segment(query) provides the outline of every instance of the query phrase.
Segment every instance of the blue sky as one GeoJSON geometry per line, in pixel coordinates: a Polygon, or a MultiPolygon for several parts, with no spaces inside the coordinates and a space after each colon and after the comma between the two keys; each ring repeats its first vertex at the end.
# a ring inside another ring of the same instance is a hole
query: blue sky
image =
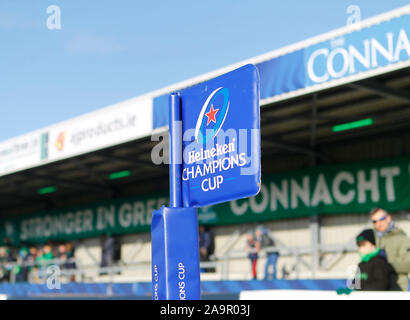
{"type": "Polygon", "coordinates": [[[338,1],[320,0],[305,1],[301,0],[209,0],[205,1],[185,0],[165,1],[109,0],[0,0],[0,11],[0,141],[158,89],[163,87],[296,42],[344,26],[348,17],[346,10],[349,5],[359,5],[363,19],[407,5],[409,0],[376,1],[372,0],[338,1]],[[61,30],[49,30],[45,24],[50,15],[46,11],[49,5],[58,5],[61,10],[61,30]]]}

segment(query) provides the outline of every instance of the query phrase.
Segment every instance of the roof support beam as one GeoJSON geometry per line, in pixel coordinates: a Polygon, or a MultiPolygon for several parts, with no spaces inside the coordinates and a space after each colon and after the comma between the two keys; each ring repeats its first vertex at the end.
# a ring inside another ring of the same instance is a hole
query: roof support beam
{"type": "Polygon", "coordinates": [[[18,194],[12,193],[0,193],[0,197],[9,198],[11,198],[20,201],[37,201],[38,199],[38,198],[26,196],[18,194]]]}
{"type": "Polygon", "coordinates": [[[93,184],[81,182],[80,181],[78,182],[71,180],[61,178],[57,178],[50,175],[40,175],[33,173],[24,172],[23,174],[28,177],[45,180],[46,181],[51,184],[54,184],[64,186],[69,188],[86,190],[90,190],[102,192],[111,192],[111,189],[107,187],[100,185],[93,184]]]}
{"type": "MultiPolygon", "coordinates": [[[[377,103],[381,98],[369,97],[357,99],[353,102],[349,101],[349,100],[329,105],[330,106],[322,106],[319,108],[317,107],[316,117],[318,120],[327,119],[339,121],[345,121],[343,120],[352,121],[352,117],[346,116],[340,117],[328,116],[324,115],[324,113],[336,111],[345,109],[347,106],[351,107],[356,106],[360,106],[367,103],[377,103]]],[[[262,124],[267,124],[271,125],[272,121],[277,121],[277,122],[302,118],[305,119],[312,119],[312,113],[311,109],[305,111],[297,112],[287,116],[277,116],[271,115],[264,113],[261,114],[261,120],[262,124]]]]}
{"type": "Polygon", "coordinates": [[[150,161],[142,160],[134,158],[127,157],[114,155],[106,153],[97,153],[96,155],[102,158],[109,160],[120,161],[128,163],[134,166],[139,167],[141,166],[154,168],[162,171],[169,170],[165,167],[156,165],[150,161]]]}
{"type": "Polygon", "coordinates": [[[289,151],[296,153],[300,153],[315,157],[324,160],[324,161],[329,162],[330,161],[327,155],[318,152],[309,148],[282,141],[274,140],[269,140],[262,137],[262,143],[269,145],[269,148],[274,148],[281,149],[289,151]]]}
{"type": "Polygon", "coordinates": [[[410,128],[410,121],[405,119],[400,120],[402,121],[398,121],[388,126],[367,127],[366,131],[357,131],[353,130],[351,131],[347,131],[342,135],[334,135],[323,138],[318,139],[318,144],[324,144],[331,143],[339,141],[346,141],[350,139],[356,139],[359,137],[367,137],[378,134],[379,135],[382,133],[390,132],[394,130],[400,130],[404,128],[410,128]]]}
{"type": "MultiPolygon", "coordinates": [[[[398,107],[388,109],[369,113],[356,116],[356,120],[360,120],[366,118],[374,118],[372,119],[382,118],[385,120],[387,119],[395,123],[400,121],[404,118],[399,115],[400,111],[409,110],[410,104],[402,105],[398,107]]],[[[298,128],[282,132],[280,134],[276,134],[276,137],[282,138],[288,135],[297,134],[305,132],[311,128],[311,125],[305,125],[298,128]]],[[[340,120],[330,120],[330,121],[317,125],[317,129],[335,125],[340,124],[340,120]]],[[[353,121],[352,119],[349,121],[353,121]]]]}
{"type": "Polygon", "coordinates": [[[93,179],[99,183],[99,184],[108,188],[110,187],[108,183],[98,174],[94,171],[88,166],[84,164],[81,160],[77,158],[73,158],[71,161],[73,164],[77,166],[80,170],[84,172],[88,175],[93,179]]]}
{"type": "Polygon", "coordinates": [[[372,93],[385,98],[392,98],[403,102],[410,103],[410,95],[406,92],[389,87],[381,83],[374,80],[364,80],[359,82],[348,84],[349,87],[356,89],[360,89],[365,90],[372,93]]]}

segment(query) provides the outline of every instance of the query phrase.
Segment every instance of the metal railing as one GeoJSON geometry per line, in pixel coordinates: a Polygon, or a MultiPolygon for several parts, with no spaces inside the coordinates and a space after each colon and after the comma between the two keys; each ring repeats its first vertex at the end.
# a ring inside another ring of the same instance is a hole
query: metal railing
{"type": "MultiPolygon", "coordinates": [[[[12,262],[0,263],[0,277],[3,270],[3,280],[12,283],[19,280],[16,270],[27,272],[26,280],[30,282],[39,283],[45,283],[53,271],[58,273],[63,281],[96,282],[99,281],[106,281],[113,282],[115,277],[119,281],[124,274],[129,274],[134,271],[133,279],[140,281],[150,281],[151,277],[151,262],[148,258],[137,262],[129,261],[118,261],[109,266],[103,267],[99,266],[99,261],[96,257],[90,256],[93,264],[84,264],[77,258],[72,258],[64,260],[56,259],[46,261],[16,262],[12,262]],[[57,267],[50,272],[49,266],[57,267]],[[9,276],[4,277],[4,273],[9,276]],[[135,275],[136,270],[139,274],[135,275]]],[[[232,249],[238,242],[243,240],[240,236],[249,231],[249,228],[241,228],[235,232],[222,244],[217,252],[210,256],[210,260],[201,262],[200,267],[203,272],[214,275],[214,278],[221,280],[230,280],[232,277],[231,266],[235,261],[242,260],[247,260],[248,254],[244,248],[238,249],[232,249]]],[[[299,278],[301,271],[301,265],[312,272],[312,278],[314,278],[316,270],[312,267],[313,263],[305,260],[307,256],[312,257],[314,249],[310,246],[289,247],[273,236],[276,246],[265,248],[259,253],[259,258],[265,258],[268,252],[278,251],[280,257],[292,257],[293,263],[290,272],[293,278],[299,278]]],[[[356,247],[353,240],[344,244],[334,245],[320,244],[318,248],[320,259],[319,267],[321,271],[328,271],[348,252],[356,252],[356,247]],[[324,257],[325,253],[329,256],[324,257]]],[[[137,254],[141,249],[141,244],[139,242],[137,248],[137,254]]],[[[250,270],[243,274],[243,279],[249,274],[250,270]]],[[[136,252],[131,255],[135,258],[136,252]]]]}
{"type": "Polygon", "coordinates": [[[102,267],[96,264],[81,264],[77,258],[71,258],[66,260],[57,259],[35,262],[12,262],[0,263],[1,276],[3,274],[3,281],[14,283],[19,281],[19,274],[26,273],[21,280],[36,283],[45,283],[50,276],[59,276],[63,280],[67,282],[72,281],[78,281],[82,282],[93,281],[96,277],[106,276],[110,279],[117,275],[127,271],[138,270],[147,271],[151,272],[151,261],[133,262],[124,265],[120,262],[119,262],[110,266],[102,267]]]}
{"type": "MultiPolygon", "coordinates": [[[[77,281],[78,282],[95,282],[99,281],[110,282],[114,282],[115,276],[119,281],[123,275],[134,271],[133,279],[145,279],[145,281],[150,281],[151,273],[151,261],[147,260],[136,262],[127,262],[119,261],[110,266],[102,267],[97,264],[82,264],[80,260],[75,258],[65,260],[56,259],[38,262],[9,262],[0,264],[0,269],[8,273],[8,278],[2,280],[13,283],[19,280],[17,270],[28,273],[24,280],[33,283],[45,283],[49,277],[58,275],[63,282],[77,281]],[[135,275],[135,271],[139,272],[139,276],[135,275]],[[71,263],[71,267],[67,266],[71,263]],[[74,268],[72,264],[76,264],[74,268]]],[[[216,279],[223,280],[230,280],[232,276],[231,269],[231,264],[239,260],[245,260],[249,257],[245,249],[232,250],[232,249],[220,254],[215,254],[211,256],[209,261],[200,262],[200,267],[203,273],[214,274],[216,279]]],[[[293,278],[299,278],[300,274],[300,268],[302,265],[310,271],[312,265],[305,260],[306,256],[311,255],[313,249],[308,246],[294,247],[288,247],[281,245],[265,248],[259,252],[259,258],[265,258],[268,252],[278,251],[280,257],[289,257],[293,258],[293,278]]],[[[353,245],[348,244],[343,246],[323,246],[321,252],[331,253],[335,254],[329,259],[323,260],[321,264],[321,269],[325,271],[332,267],[344,253],[356,250],[353,245]]],[[[248,272],[242,276],[245,278],[248,272]]]]}

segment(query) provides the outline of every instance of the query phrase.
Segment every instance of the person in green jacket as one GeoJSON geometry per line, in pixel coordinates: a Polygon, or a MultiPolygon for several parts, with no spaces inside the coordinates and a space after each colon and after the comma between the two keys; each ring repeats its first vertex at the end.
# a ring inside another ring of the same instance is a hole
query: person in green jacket
{"type": "Polygon", "coordinates": [[[393,267],[398,275],[398,284],[403,291],[408,291],[408,286],[409,280],[408,275],[410,271],[410,240],[404,232],[400,228],[396,227],[390,214],[382,208],[376,208],[371,210],[370,215],[373,223],[377,247],[385,251],[388,261],[393,267]]]}
{"type": "Polygon", "coordinates": [[[49,244],[45,244],[43,247],[43,259],[47,261],[53,260],[54,258],[51,246],[49,244]]]}

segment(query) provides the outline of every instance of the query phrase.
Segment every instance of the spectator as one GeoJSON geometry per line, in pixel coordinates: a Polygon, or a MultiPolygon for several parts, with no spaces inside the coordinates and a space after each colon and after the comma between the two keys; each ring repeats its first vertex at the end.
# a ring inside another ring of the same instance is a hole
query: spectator
{"type": "Polygon", "coordinates": [[[28,267],[29,255],[29,251],[27,247],[23,246],[19,251],[19,254],[17,258],[17,264],[14,268],[14,272],[16,277],[16,282],[26,282],[28,279],[29,265],[28,267]]]}
{"type": "MultiPolygon", "coordinates": [[[[51,261],[55,258],[54,257],[52,250],[51,245],[47,244],[43,246],[43,261],[51,261]]],[[[47,266],[49,265],[48,263],[47,266]]]]}
{"type": "MultiPolygon", "coordinates": [[[[201,225],[199,228],[199,245],[200,261],[210,261],[210,255],[213,254],[214,250],[214,238],[213,236],[206,226],[201,225]]],[[[209,268],[205,268],[207,269],[201,269],[201,271],[203,271],[208,272],[213,270],[209,268]]]]}
{"type": "Polygon", "coordinates": [[[270,248],[276,246],[268,231],[263,225],[257,227],[255,231],[255,235],[257,240],[260,244],[262,250],[265,250],[267,258],[265,266],[265,275],[264,280],[272,280],[277,278],[277,261],[279,254],[278,250],[273,250],[270,248]],[[272,266],[272,272],[269,272],[270,266],[272,266]]]}
{"type": "Polygon", "coordinates": [[[8,260],[8,255],[7,248],[5,247],[0,247],[0,282],[7,282],[9,279],[9,270],[8,270],[6,265],[9,261],[8,260]]]}
{"type": "Polygon", "coordinates": [[[5,250],[6,248],[8,262],[11,262],[16,261],[18,252],[17,248],[11,245],[11,243],[10,238],[6,237],[4,240],[5,250]]]}
{"type": "MultiPolygon", "coordinates": [[[[112,237],[110,233],[108,233],[102,238],[103,242],[102,253],[100,266],[103,268],[110,267],[113,265],[115,252],[116,250],[116,242],[114,237],[112,237]]],[[[107,272],[101,272],[100,275],[108,274],[107,273],[107,272]]]]}
{"type": "MultiPolygon", "coordinates": [[[[72,244],[70,243],[68,243],[64,246],[66,246],[66,253],[67,261],[65,265],[65,268],[68,269],[76,269],[76,264],[74,260],[74,249],[72,244]]],[[[73,273],[70,278],[70,281],[74,282],[75,280],[75,276],[73,273]]]]}
{"type": "Polygon", "coordinates": [[[29,261],[33,263],[34,263],[37,256],[37,248],[33,246],[31,248],[30,246],[29,253],[29,261]]]}
{"type": "Polygon", "coordinates": [[[34,262],[35,262],[35,266],[33,268],[34,277],[33,278],[34,282],[38,282],[40,281],[39,274],[42,269],[43,271],[43,252],[41,248],[39,248],[36,250],[36,254],[34,262]]]}
{"type": "Polygon", "coordinates": [[[64,246],[66,246],[66,254],[67,260],[66,267],[69,269],[75,269],[76,267],[76,265],[74,259],[74,249],[72,244],[70,243],[68,243],[64,246]]]}
{"type": "Polygon", "coordinates": [[[408,274],[410,271],[410,240],[402,230],[395,226],[390,215],[387,211],[381,208],[376,208],[370,211],[371,218],[374,227],[376,243],[377,247],[385,251],[388,261],[393,267],[398,276],[398,284],[402,291],[408,291],[408,274]]]}
{"type": "MultiPolygon", "coordinates": [[[[40,247],[37,251],[37,255],[35,259],[36,269],[34,270],[39,272],[39,274],[40,278],[45,276],[46,274],[46,268],[51,265],[50,261],[54,259],[54,255],[53,255],[51,246],[49,244],[45,244],[41,250],[40,247]]],[[[36,277],[35,281],[39,281],[40,279],[36,277]]]]}
{"type": "MultiPolygon", "coordinates": [[[[57,256],[60,268],[62,269],[60,270],[67,269],[68,269],[69,265],[68,261],[67,248],[66,244],[59,244],[58,247],[57,252],[57,256]]],[[[69,276],[66,277],[69,278],[69,276]]]]}
{"type": "Polygon", "coordinates": [[[40,248],[37,250],[37,254],[35,260],[36,266],[39,268],[37,269],[42,269],[43,265],[43,252],[41,248],[40,248]]]}
{"type": "Polygon", "coordinates": [[[34,270],[36,270],[35,264],[36,262],[37,252],[37,248],[33,246],[29,248],[29,253],[27,259],[28,269],[28,273],[30,276],[30,278],[33,271],[34,270]]]}
{"type": "Polygon", "coordinates": [[[6,264],[5,269],[5,277],[6,281],[10,281],[10,276],[13,271],[13,267],[9,263],[14,263],[17,259],[17,251],[16,247],[12,246],[10,240],[7,236],[4,240],[5,260],[6,264]]]}
{"type": "Polygon", "coordinates": [[[376,242],[373,230],[369,229],[366,229],[357,236],[356,241],[361,259],[361,261],[358,266],[358,273],[354,279],[360,279],[360,284],[355,284],[356,290],[370,291],[401,290],[397,283],[397,275],[392,266],[388,263],[384,252],[376,247],[376,242]]]}
{"type": "Polygon", "coordinates": [[[66,246],[65,244],[61,244],[58,246],[58,250],[57,257],[59,260],[60,267],[63,269],[64,268],[65,268],[67,261],[67,253],[66,246]]]}
{"type": "Polygon", "coordinates": [[[252,279],[255,280],[257,279],[257,266],[258,254],[260,250],[260,244],[257,240],[252,233],[251,233],[247,235],[247,243],[246,250],[248,254],[248,257],[251,261],[252,275],[252,279]]]}

